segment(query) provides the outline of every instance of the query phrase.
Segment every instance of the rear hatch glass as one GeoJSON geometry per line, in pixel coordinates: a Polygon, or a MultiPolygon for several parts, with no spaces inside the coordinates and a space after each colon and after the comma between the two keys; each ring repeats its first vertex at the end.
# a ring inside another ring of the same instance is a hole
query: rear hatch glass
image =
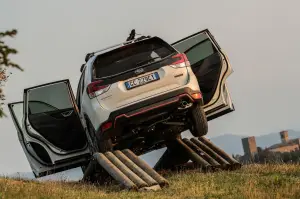
{"type": "Polygon", "coordinates": [[[153,63],[156,63],[173,54],[176,52],[171,46],[159,38],[158,37],[154,37],[149,39],[137,42],[137,43],[130,44],[97,56],[97,57],[94,63],[94,68],[93,74],[94,78],[99,79],[106,77],[113,76],[132,70],[139,67],[153,63]]]}

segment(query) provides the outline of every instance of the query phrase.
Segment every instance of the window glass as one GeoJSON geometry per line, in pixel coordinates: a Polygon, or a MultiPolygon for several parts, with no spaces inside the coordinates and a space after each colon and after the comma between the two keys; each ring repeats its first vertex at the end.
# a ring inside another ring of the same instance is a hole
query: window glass
{"type": "Polygon", "coordinates": [[[62,82],[54,84],[36,88],[29,91],[28,96],[28,102],[29,114],[35,114],[47,112],[57,110],[64,109],[73,108],[72,102],[70,98],[69,91],[67,84],[65,82],[62,82]]]}
{"type": "Polygon", "coordinates": [[[195,46],[186,52],[186,55],[191,64],[192,65],[198,62],[203,60],[211,55],[213,55],[215,52],[214,47],[210,41],[211,40],[207,40],[195,46]]]}
{"type": "Polygon", "coordinates": [[[58,110],[57,108],[52,106],[49,104],[39,101],[30,101],[29,106],[30,113],[33,114],[45,112],[48,112],[58,110]]]}
{"type": "Polygon", "coordinates": [[[207,35],[204,33],[197,35],[189,38],[183,41],[177,43],[172,46],[175,47],[179,52],[184,53],[184,52],[192,47],[198,43],[203,42],[205,40],[209,39],[207,35]]]}
{"type": "Polygon", "coordinates": [[[94,63],[94,70],[93,74],[96,78],[100,78],[114,75],[120,73],[124,72],[137,67],[143,65],[156,62],[177,51],[172,48],[165,42],[158,38],[152,38],[125,46],[100,55],[98,55],[94,63]]]}

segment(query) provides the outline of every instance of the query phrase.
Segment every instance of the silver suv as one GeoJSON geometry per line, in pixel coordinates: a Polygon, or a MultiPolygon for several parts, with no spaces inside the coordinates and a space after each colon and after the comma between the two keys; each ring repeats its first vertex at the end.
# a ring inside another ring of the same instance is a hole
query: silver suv
{"type": "Polygon", "coordinates": [[[141,37],[86,55],[86,62],[81,68],[81,77],[78,85],[76,99],[73,94],[69,81],[63,80],[33,87],[24,90],[24,101],[8,104],[17,129],[21,144],[36,176],[40,176],[86,164],[92,152],[129,148],[139,155],[165,146],[167,142],[179,136],[185,130],[190,130],[194,136],[202,136],[207,134],[207,121],[223,115],[234,110],[225,82],[232,71],[226,56],[208,30],[204,30],[170,44],[158,37],[141,37]]]}

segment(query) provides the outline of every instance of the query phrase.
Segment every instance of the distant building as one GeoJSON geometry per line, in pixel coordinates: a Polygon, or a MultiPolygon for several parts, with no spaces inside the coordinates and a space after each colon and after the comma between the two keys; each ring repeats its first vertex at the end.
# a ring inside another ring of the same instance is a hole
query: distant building
{"type": "Polygon", "coordinates": [[[242,143],[244,151],[244,154],[248,156],[252,156],[256,154],[257,154],[257,148],[256,141],[254,136],[250,137],[244,138],[242,138],[242,143]]]}
{"type": "Polygon", "coordinates": [[[288,152],[300,150],[300,138],[293,139],[289,140],[288,135],[288,131],[281,131],[280,133],[281,143],[275,144],[267,148],[268,151],[277,152],[288,152]]]}
{"type": "Polygon", "coordinates": [[[288,152],[289,153],[295,151],[296,151],[297,154],[299,150],[300,152],[300,138],[293,139],[289,139],[288,132],[289,131],[281,131],[280,133],[281,143],[275,144],[271,146],[264,149],[261,148],[256,146],[256,141],[254,136],[250,137],[242,138],[242,143],[244,151],[244,155],[239,157],[239,161],[244,164],[250,164],[254,162],[262,163],[268,161],[272,162],[277,161],[278,161],[282,162],[283,160],[281,154],[280,153],[288,152]]]}

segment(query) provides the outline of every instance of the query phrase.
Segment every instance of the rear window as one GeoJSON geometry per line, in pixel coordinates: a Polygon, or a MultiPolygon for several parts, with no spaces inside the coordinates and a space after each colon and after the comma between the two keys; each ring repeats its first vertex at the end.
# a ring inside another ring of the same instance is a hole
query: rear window
{"type": "Polygon", "coordinates": [[[114,75],[120,73],[127,71],[146,64],[157,62],[170,55],[176,52],[174,49],[162,40],[157,37],[153,37],[153,38],[142,41],[119,48],[101,55],[98,55],[94,63],[94,69],[93,74],[94,78],[101,78],[114,75]]]}

